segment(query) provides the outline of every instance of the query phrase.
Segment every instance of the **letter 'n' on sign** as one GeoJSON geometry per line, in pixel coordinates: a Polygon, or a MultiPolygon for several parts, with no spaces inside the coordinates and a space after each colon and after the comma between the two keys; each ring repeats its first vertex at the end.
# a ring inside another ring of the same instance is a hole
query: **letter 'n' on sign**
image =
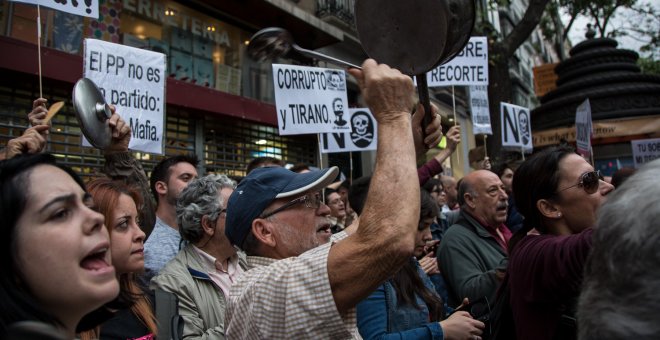
{"type": "Polygon", "coordinates": [[[515,107],[506,103],[501,103],[500,107],[501,115],[502,142],[502,146],[507,147],[519,147],[521,146],[519,134],[519,130],[517,116],[515,107]]]}

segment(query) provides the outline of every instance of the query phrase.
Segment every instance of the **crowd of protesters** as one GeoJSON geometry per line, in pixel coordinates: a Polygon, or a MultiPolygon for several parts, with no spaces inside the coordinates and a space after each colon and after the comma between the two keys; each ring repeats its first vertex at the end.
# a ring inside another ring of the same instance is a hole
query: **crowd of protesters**
{"type": "Polygon", "coordinates": [[[459,179],[444,174],[442,165],[461,141],[458,125],[446,131],[447,147],[418,168],[417,159],[444,136],[436,111],[429,126],[422,127],[423,107],[413,102],[414,86],[409,76],[369,59],[358,69],[349,69],[378,123],[378,146],[374,173],[351,181],[338,182],[338,167],[317,170],[300,163],[289,171],[281,160],[267,157],[254,159],[238,182],[222,174],[198,174],[196,157],[183,155],[163,159],[148,175],[129,151],[130,127],[114,110],[109,122],[113,140],[104,152],[103,174],[85,184],[74,171],[42,152],[47,143],[46,100],[37,98],[29,115],[30,126],[22,136],[9,140],[0,152],[1,279],[0,338],[15,339],[45,331],[54,339],[152,339],[169,337],[175,339],[502,339],[504,334],[515,339],[660,339],[658,276],[653,267],[660,265],[660,234],[653,227],[660,218],[660,208],[652,198],[660,194],[660,160],[651,163],[635,174],[629,169],[616,176],[616,190],[587,161],[567,147],[544,148],[517,166],[489,163],[459,179]],[[174,308],[165,309],[161,295],[175,301],[174,308]]]}

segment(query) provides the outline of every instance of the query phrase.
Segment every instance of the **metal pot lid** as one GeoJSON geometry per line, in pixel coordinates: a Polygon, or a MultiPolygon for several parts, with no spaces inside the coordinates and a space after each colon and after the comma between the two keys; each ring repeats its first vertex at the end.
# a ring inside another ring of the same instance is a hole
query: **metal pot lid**
{"type": "Polygon", "coordinates": [[[355,15],[356,27],[361,44],[366,54],[380,63],[384,63],[409,75],[423,74],[432,69],[438,64],[444,55],[447,40],[449,12],[447,8],[447,2],[442,0],[416,0],[394,1],[370,0],[355,0],[355,15]]]}
{"type": "Polygon", "coordinates": [[[76,82],[73,91],[73,106],[83,134],[94,147],[101,149],[105,149],[110,145],[112,137],[111,130],[107,121],[110,117],[112,113],[102,94],[96,85],[90,79],[82,78],[76,82]]]}

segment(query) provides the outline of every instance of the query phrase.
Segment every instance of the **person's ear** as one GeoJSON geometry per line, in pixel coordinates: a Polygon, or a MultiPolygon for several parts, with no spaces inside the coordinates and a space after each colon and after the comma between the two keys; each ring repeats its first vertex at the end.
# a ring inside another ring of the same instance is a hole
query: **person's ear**
{"type": "Polygon", "coordinates": [[[202,228],[205,234],[209,236],[213,236],[215,232],[216,226],[214,222],[209,219],[208,215],[204,215],[202,218],[201,223],[202,228]]]}
{"type": "Polygon", "coordinates": [[[536,202],[536,206],[541,215],[545,217],[550,219],[554,219],[561,218],[562,214],[557,205],[551,201],[546,199],[541,199],[536,202]]]}
{"type": "Polygon", "coordinates": [[[476,203],[476,199],[473,195],[468,192],[467,191],[464,195],[464,199],[466,203],[470,208],[475,209],[477,205],[476,203]]]}
{"type": "Polygon", "coordinates": [[[255,238],[261,243],[268,247],[274,248],[277,243],[274,232],[273,234],[274,227],[273,223],[266,219],[258,218],[253,221],[252,226],[252,232],[255,238]]]}
{"type": "Polygon", "coordinates": [[[168,188],[166,183],[162,181],[157,181],[154,186],[156,191],[159,195],[166,195],[167,193],[168,188]]]}

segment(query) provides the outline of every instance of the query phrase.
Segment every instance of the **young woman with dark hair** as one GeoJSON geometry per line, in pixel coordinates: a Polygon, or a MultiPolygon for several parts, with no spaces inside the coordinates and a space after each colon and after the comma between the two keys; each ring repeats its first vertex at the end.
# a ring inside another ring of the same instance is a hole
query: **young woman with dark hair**
{"type": "Polygon", "coordinates": [[[36,321],[48,324],[60,330],[64,338],[74,339],[76,326],[84,316],[115,298],[120,290],[111,261],[108,230],[103,226],[103,216],[94,210],[94,202],[79,177],[70,169],[57,164],[53,156],[46,154],[35,155],[21,156],[0,162],[0,256],[1,269],[0,284],[0,338],[5,338],[8,328],[20,321],[36,321]]]}
{"type": "Polygon", "coordinates": [[[573,315],[582,280],[584,264],[591,248],[592,227],[596,225],[596,215],[607,194],[613,189],[587,161],[567,147],[557,147],[544,150],[532,156],[517,169],[513,181],[513,190],[519,212],[524,216],[523,227],[511,239],[509,245],[510,258],[507,273],[507,279],[512,312],[518,339],[571,339],[576,337],[573,315]],[[534,228],[540,235],[529,233],[534,228]]]}
{"type": "MultiPolygon", "coordinates": [[[[481,321],[474,320],[467,312],[456,312],[444,320],[444,303],[435,291],[433,286],[428,277],[422,270],[415,257],[411,257],[410,261],[405,264],[393,277],[382,285],[371,295],[357,305],[357,320],[359,332],[364,339],[471,339],[480,339],[484,325],[481,321]]],[[[415,256],[422,256],[427,242],[431,240],[430,225],[438,214],[438,207],[430,195],[422,190],[421,195],[421,205],[419,226],[416,241],[415,256]]]]}
{"type": "Polygon", "coordinates": [[[131,339],[138,338],[142,340],[152,339],[157,333],[157,327],[150,296],[142,286],[137,278],[136,273],[144,272],[144,244],[145,234],[140,228],[137,221],[138,213],[137,207],[141,206],[142,199],[137,190],[128,186],[122,182],[100,177],[89,182],[87,186],[99,211],[105,218],[105,224],[110,235],[110,243],[113,265],[115,266],[120,285],[120,292],[119,299],[127,303],[130,308],[117,311],[114,317],[103,324],[98,328],[80,334],[81,340],[94,339],[131,339]]]}

